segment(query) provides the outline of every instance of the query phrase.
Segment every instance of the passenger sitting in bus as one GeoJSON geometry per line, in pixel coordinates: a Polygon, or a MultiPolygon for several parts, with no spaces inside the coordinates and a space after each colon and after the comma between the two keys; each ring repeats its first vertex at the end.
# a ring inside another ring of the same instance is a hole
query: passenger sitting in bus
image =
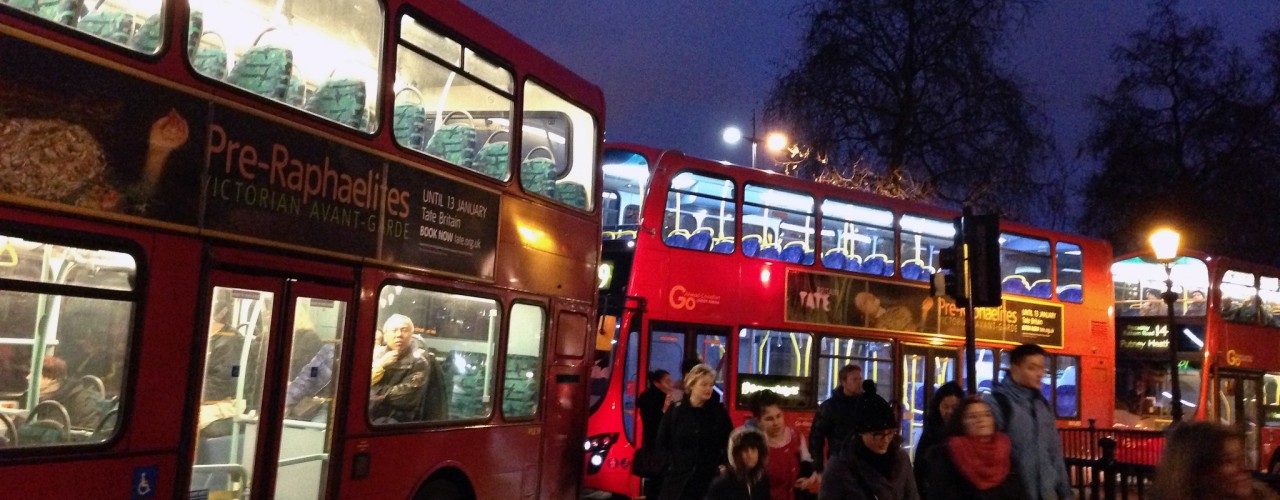
{"type": "Polygon", "coordinates": [[[384,322],[383,335],[384,346],[375,348],[371,382],[371,392],[369,405],[370,417],[376,423],[408,422],[420,419],[420,409],[429,372],[429,365],[425,358],[425,353],[415,349],[412,341],[414,324],[406,315],[394,314],[384,322]]]}
{"type": "Polygon", "coordinates": [[[1200,290],[1195,290],[1191,292],[1189,301],[1185,305],[1184,316],[1204,316],[1206,311],[1206,297],[1204,291],[1200,290]]]}
{"type": "Polygon", "coordinates": [[[639,223],[639,205],[627,205],[624,209],[622,220],[622,225],[635,225],[639,223]]]}
{"type": "Polygon", "coordinates": [[[1167,307],[1164,303],[1160,293],[1154,289],[1146,289],[1145,296],[1139,314],[1141,316],[1162,316],[1167,314],[1167,307]]]}
{"type": "Polygon", "coordinates": [[[80,384],[67,380],[67,365],[62,359],[49,355],[44,358],[39,389],[41,402],[46,401],[57,401],[67,410],[71,427],[81,429],[95,429],[101,418],[99,403],[102,399],[102,394],[95,395],[91,390],[80,384]]]}

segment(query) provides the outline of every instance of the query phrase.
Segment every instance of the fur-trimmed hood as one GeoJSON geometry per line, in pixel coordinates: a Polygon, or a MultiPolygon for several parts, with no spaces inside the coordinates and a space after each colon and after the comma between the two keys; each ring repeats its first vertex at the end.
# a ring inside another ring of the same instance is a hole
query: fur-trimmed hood
{"type": "Polygon", "coordinates": [[[765,435],[755,427],[747,426],[741,426],[731,432],[727,449],[728,462],[734,474],[751,482],[758,482],[765,472],[765,466],[769,449],[765,435]],[[759,450],[757,465],[750,470],[746,470],[739,460],[737,451],[745,445],[759,450]]]}

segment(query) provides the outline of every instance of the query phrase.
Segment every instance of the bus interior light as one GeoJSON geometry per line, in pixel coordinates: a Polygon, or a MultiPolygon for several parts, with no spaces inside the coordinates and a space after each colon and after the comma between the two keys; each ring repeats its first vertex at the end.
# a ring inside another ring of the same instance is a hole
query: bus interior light
{"type": "Polygon", "coordinates": [[[1204,342],[1196,336],[1193,332],[1188,329],[1184,328],[1181,332],[1199,347],[1199,348],[1204,349],[1204,342]]]}

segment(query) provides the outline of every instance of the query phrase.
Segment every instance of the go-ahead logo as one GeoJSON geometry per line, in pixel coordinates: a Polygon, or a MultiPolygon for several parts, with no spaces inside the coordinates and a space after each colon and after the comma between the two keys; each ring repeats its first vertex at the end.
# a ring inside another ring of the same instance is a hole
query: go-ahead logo
{"type": "Polygon", "coordinates": [[[669,297],[669,303],[672,308],[677,309],[681,309],[694,310],[697,304],[697,300],[693,297],[688,295],[685,287],[677,285],[670,290],[669,297]]]}
{"type": "Polygon", "coordinates": [[[716,306],[720,305],[722,299],[720,295],[694,292],[690,292],[682,285],[677,285],[672,287],[668,296],[669,304],[673,309],[682,310],[693,310],[699,305],[707,305],[716,306]]]}

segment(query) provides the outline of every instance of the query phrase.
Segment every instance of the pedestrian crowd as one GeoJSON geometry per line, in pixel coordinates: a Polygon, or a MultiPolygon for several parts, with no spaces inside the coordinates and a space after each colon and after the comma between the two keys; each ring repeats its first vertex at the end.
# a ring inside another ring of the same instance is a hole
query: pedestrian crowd
{"type": "MultiPolygon", "coordinates": [[[[1007,375],[983,395],[966,395],[958,382],[947,382],[935,390],[925,412],[923,427],[911,458],[905,450],[894,405],[875,393],[875,385],[864,379],[861,366],[849,364],[839,371],[837,389],[819,406],[808,437],[785,422],[785,398],[767,389],[747,396],[751,419],[734,430],[727,410],[714,391],[716,370],[706,364],[686,365],[682,393],[672,387],[670,374],[660,370],[649,375],[650,387],[636,400],[644,431],[635,471],[644,477],[645,498],[667,500],[885,500],[1016,499],[1065,500],[1074,498],[1052,409],[1040,389],[1048,355],[1040,346],[1025,344],[1011,350],[1007,375]]],[[[1150,495],[1157,500],[1277,500],[1274,492],[1253,480],[1245,458],[1245,437],[1228,426],[1209,422],[1191,422],[1172,427],[1150,495]]]]}

